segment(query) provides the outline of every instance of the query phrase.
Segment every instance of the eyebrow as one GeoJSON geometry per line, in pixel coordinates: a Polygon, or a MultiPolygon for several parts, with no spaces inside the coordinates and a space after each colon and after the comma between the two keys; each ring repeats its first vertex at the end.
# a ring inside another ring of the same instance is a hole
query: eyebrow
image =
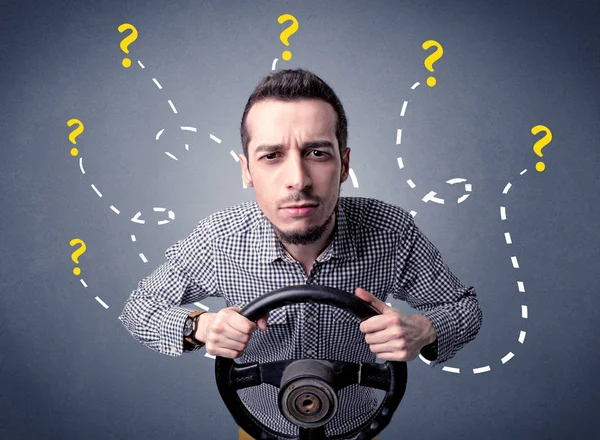
{"type": "MultiPolygon", "coordinates": [[[[321,141],[311,141],[303,143],[303,149],[318,148],[329,148],[333,149],[334,145],[329,141],[323,140],[321,141]]],[[[254,154],[265,152],[272,152],[280,150],[284,148],[281,144],[270,145],[266,145],[262,144],[264,145],[260,145],[255,149],[254,154]]]]}

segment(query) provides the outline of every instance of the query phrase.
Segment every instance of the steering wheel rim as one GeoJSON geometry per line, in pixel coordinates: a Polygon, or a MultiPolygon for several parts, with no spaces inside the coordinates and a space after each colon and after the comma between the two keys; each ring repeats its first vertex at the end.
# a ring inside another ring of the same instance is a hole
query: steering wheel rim
{"type": "MultiPolygon", "coordinates": [[[[291,363],[302,359],[296,359],[263,364],[256,362],[239,364],[233,359],[216,356],[215,363],[215,374],[218,390],[227,408],[238,425],[256,440],[285,439],[317,440],[325,438],[323,426],[316,428],[304,428],[299,425],[299,436],[295,437],[273,430],[255,418],[246,407],[237,394],[238,389],[269,383],[279,388],[279,381],[284,370],[291,363]]],[[[357,364],[346,362],[326,360],[336,370],[337,386],[336,392],[342,388],[354,383],[372,388],[382,389],[386,394],[379,407],[366,422],[353,430],[329,438],[333,440],[352,438],[359,440],[372,439],[388,425],[405,392],[407,377],[407,362],[395,361],[387,361],[383,364],[361,362],[357,364]]],[[[296,285],[281,288],[260,296],[247,304],[240,312],[245,317],[254,322],[267,313],[282,306],[303,303],[320,303],[343,309],[363,320],[379,314],[373,306],[356,296],[332,287],[315,285],[296,285]]]]}

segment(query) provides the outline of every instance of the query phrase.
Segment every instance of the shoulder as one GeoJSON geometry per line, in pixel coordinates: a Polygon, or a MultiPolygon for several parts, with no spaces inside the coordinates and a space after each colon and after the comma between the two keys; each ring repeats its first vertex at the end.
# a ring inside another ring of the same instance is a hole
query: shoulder
{"type": "Polygon", "coordinates": [[[374,198],[358,197],[340,197],[340,204],[343,208],[344,214],[348,222],[355,228],[376,229],[400,233],[404,231],[414,223],[413,217],[408,211],[401,207],[374,198]]]}

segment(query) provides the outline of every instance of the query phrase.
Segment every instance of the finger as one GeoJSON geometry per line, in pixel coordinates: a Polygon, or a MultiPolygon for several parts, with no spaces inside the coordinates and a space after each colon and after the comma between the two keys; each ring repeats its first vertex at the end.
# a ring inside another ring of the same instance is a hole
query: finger
{"type": "Polygon", "coordinates": [[[380,331],[387,329],[390,325],[388,316],[384,315],[376,315],[361,322],[359,328],[361,332],[366,333],[372,333],[380,331]]]}
{"type": "Polygon", "coordinates": [[[377,298],[372,294],[366,290],[362,288],[356,288],[355,295],[372,305],[376,309],[381,313],[388,307],[385,303],[377,298]]]}
{"type": "Polygon", "coordinates": [[[377,332],[369,333],[365,334],[365,340],[369,345],[376,344],[382,344],[395,339],[386,330],[376,331],[377,332]]]}
{"type": "Polygon", "coordinates": [[[207,353],[214,356],[218,356],[231,359],[234,359],[243,355],[243,351],[234,350],[220,347],[210,347],[207,343],[206,349],[207,353]]]}
{"type": "Polygon", "coordinates": [[[258,327],[264,332],[266,331],[267,325],[267,321],[269,317],[269,313],[267,311],[267,314],[260,318],[257,322],[258,327]]]}
{"type": "Polygon", "coordinates": [[[233,316],[228,317],[227,321],[230,326],[239,331],[246,334],[252,334],[256,327],[256,324],[240,314],[236,312],[231,315],[233,316]]]}

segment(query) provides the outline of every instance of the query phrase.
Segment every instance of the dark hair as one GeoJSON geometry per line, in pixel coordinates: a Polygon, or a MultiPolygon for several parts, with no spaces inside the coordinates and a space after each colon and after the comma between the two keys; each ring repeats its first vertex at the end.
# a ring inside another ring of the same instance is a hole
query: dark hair
{"type": "Polygon", "coordinates": [[[262,79],[250,96],[244,110],[240,127],[243,150],[244,155],[248,158],[248,145],[250,141],[250,135],[246,127],[246,119],[251,107],[257,102],[269,99],[279,100],[289,102],[307,99],[319,99],[329,103],[337,114],[337,119],[335,132],[339,147],[341,157],[347,147],[348,130],[346,114],[339,99],[331,87],[315,74],[303,69],[286,69],[270,75],[262,79]]]}

